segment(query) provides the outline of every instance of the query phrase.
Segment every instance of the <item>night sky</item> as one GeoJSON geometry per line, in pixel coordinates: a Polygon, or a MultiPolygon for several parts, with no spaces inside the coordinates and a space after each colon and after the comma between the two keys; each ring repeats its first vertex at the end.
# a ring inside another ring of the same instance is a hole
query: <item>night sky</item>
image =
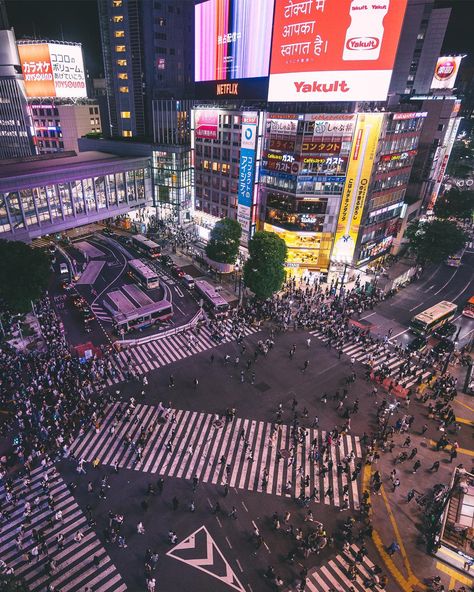
{"type": "MultiPolygon", "coordinates": [[[[31,37],[81,42],[83,47],[87,69],[93,77],[103,72],[96,0],[7,0],[7,10],[10,22],[10,26],[14,27],[18,38],[31,37]]],[[[465,53],[470,56],[464,62],[474,64],[474,36],[472,32],[472,17],[474,6],[474,0],[437,0],[436,5],[442,7],[450,6],[454,9],[445,40],[443,52],[448,54],[465,53]]],[[[147,2],[152,0],[141,0],[147,2]]]]}

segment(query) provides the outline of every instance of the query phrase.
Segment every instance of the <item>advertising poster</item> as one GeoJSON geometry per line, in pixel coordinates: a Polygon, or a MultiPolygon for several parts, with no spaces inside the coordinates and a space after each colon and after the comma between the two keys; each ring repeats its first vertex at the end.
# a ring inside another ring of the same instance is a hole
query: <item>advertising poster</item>
{"type": "Polygon", "coordinates": [[[48,43],[33,43],[31,44],[18,44],[18,49],[25,82],[27,97],[87,98],[87,94],[82,49],[80,45],[48,43]]]}
{"type": "Polygon", "coordinates": [[[276,0],[268,100],[273,101],[345,101],[386,100],[406,7],[407,0],[381,0],[373,3],[362,0],[276,0]]]}
{"type": "Polygon", "coordinates": [[[453,89],[454,87],[462,57],[461,56],[453,57],[446,56],[438,58],[433,79],[431,85],[431,89],[453,89]]]}
{"type": "Polygon", "coordinates": [[[210,0],[195,6],[195,82],[234,80],[268,76],[269,67],[274,0],[210,0]]]}
{"type": "Polygon", "coordinates": [[[204,110],[195,110],[195,134],[197,138],[205,138],[214,140],[218,140],[218,126],[219,114],[217,110],[204,110]]]}
{"type": "Polygon", "coordinates": [[[237,219],[241,225],[244,239],[248,239],[248,235],[250,231],[255,169],[257,131],[258,117],[258,113],[245,113],[242,117],[242,129],[240,158],[238,196],[238,206],[237,219]]]}
{"type": "Polygon", "coordinates": [[[335,258],[350,262],[353,257],[366,198],[374,163],[375,155],[384,117],[383,113],[358,114],[354,138],[347,170],[346,181],[343,192],[334,244],[333,254],[335,258]]]}

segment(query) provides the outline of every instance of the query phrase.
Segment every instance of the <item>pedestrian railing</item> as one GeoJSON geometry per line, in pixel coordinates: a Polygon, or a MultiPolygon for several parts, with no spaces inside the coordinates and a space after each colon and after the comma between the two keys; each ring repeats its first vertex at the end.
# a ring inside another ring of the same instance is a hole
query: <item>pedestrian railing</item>
{"type": "Polygon", "coordinates": [[[139,339],[119,340],[115,341],[114,345],[123,349],[128,347],[140,345],[154,341],[160,340],[164,338],[184,332],[194,328],[203,315],[203,312],[201,308],[188,323],[181,325],[160,333],[150,335],[139,339]]]}

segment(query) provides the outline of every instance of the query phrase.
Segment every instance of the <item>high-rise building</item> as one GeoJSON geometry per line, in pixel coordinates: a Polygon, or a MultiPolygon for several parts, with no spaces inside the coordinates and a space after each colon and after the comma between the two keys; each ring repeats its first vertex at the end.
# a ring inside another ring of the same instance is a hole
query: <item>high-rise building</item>
{"type": "Polygon", "coordinates": [[[435,0],[408,0],[405,16],[389,91],[389,105],[399,103],[401,97],[415,95],[425,95],[430,92],[433,75],[438,58],[441,54],[442,47],[451,12],[451,8],[435,8],[435,0]]]}
{"type": "Polygon", "coordinates": [[[34,141],[34,136],[22,72],[15,36],[13,30],[0,30],[0,159],[30,156],[36,153],[34,141]]]}
{"type": "Polygon", "coordinates": [[[194,3],[187,0],[170,0],[141,2],[137,0],[99,0],[99,14],[108,101],[109,105],[110,135],[124,138],[140,136],[153,137],[153,101],[163,99],[181,99],[191,96],[193,47],[192,43],[194,3]]]}

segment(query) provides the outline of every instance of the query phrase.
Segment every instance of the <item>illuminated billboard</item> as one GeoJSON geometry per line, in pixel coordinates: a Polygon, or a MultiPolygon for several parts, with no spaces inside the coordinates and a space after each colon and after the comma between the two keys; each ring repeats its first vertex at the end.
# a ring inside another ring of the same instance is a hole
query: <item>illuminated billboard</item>
{"type": "Polygon", "coordinates": [[[257,137],[258,113],[251,112],[247,112],[242,115],[242,129],[239,170],[238,203],[238,213],[237,218],[242,228],[242,235],[245,241],[248,241],[251,227],[251,214],[253,198],[257,137]]]}
{"type": "Polygon", "coordinates": [[[453,57],[445,56],[447,57],[440,57],[437,62],[431,86],[432,89],[450,89],[454,88],[455,83],[462,58],[461,56],[453,57]]]}
{"type": "Polygon", "coordinates": [[[355,249],[364,207],[372,174],[377,146],[381,132],[384,115],[379,113],[358,114],[350,157],[347,169],[346,182],[343,191],[335,239],[333,254],[335,258],[345,262],[351,262],[355,249]]]}
{"type": "MultiPolygon", "coordinates": [[[[195,6],[195,82],[235,80],[268,76],[271,42],[272,23],[274,4],[274,0],[209,0],[195,6]]],[[[229,94],[236,94],[236,86],[218,87],[222,91],[229,91],[229,94]]]]}
{"type": "Polygon", "coordinates": [[[219,113],[215,110],[208,109],[204,110],[195,110],[195,134],[197,138],[202,138],[216,140],[218,139],[218,127],[219,113]]]}
{"type": "Polygon", "coordinates": [[[87,98],[85,75],[81,45],[52,43],[19,43],[18,48],[27,96],[33,98],[49,97],[70,98],[87,98]]]}
{"type": "Polygon", "coordinates": [[[275,0],[275,11],[268,101],[339,101],[386,100],[406,7],[407,0],[381,0],[373,3],[362,0],[302,0],[275,0]]]}

